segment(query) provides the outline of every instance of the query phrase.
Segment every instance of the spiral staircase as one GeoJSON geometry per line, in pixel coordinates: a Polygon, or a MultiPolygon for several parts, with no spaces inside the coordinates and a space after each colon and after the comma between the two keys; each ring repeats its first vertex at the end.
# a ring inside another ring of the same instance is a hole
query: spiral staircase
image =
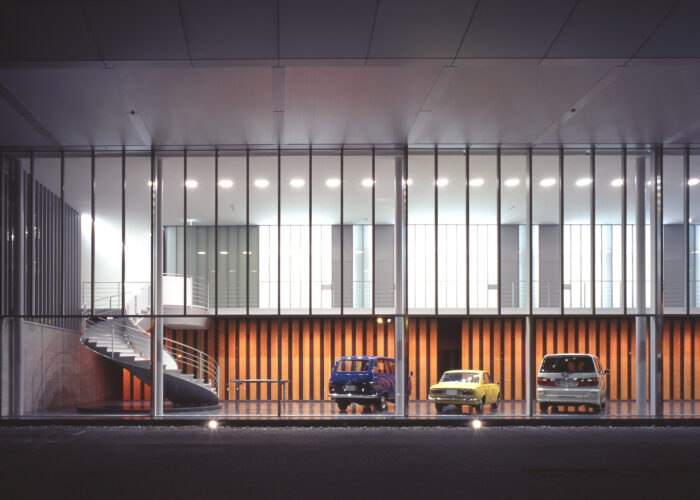
{"type": "MultiPolygon", "coordinates": [[[[144,322],[151,323],[149,318],[129,316],[116,317],[122,314],[121,300],[122,294],[120,289],[114,290],[121,284],[102,284],[94,300],[94,314],[89,307],[83,306],[83,334],[80,341],[87,348],[127,370],[145,383],[150,385],[152,381],[151,354],[151,340],[150,333],[144,329],[144,322]]],[[[205,352],[175,340],[163,339],[163,396],[177,406],[206,406],[218,404],[219,368],[215,360],[205,352]]],[[[133,289],[125,295],[124,312],[128,315],[150,315],[150,284],[142,284],[139,288],[133,289]]]]}

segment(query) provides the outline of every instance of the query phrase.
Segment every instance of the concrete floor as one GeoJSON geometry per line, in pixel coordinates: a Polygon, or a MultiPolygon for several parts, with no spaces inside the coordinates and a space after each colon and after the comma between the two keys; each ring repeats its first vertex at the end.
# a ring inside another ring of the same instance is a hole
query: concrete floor
{"type": "Polygon", "coordinates": [[[0,486],[3,498],[432,498],[447,495],[463,498],[698,498],[700,494],[700,428],[508,428],[488,427],[477,430],[469,426],[458,428],[220,428],[213,431],[203,427],[0,427],[0,486]]]}
{"type": "MultiPolygon", "coordinates": [[[[180,411],[172,410],[166,411],[166,417],[185,418],[276,419],[279,411],[281,417],[299,419],[322,419],[383,418],[392,417],[394,413],[394,405],[390,403],[387,412],[378,413],[368,408],[353,404],[344,412],[340,412],[335,404],[329,401],[291,401],[283,404],[278,408],[277,401],[222,401],[218,409],[180,411]]],[[[589,409],[582,407],[560,407],[558,412],[542,415],[537,408],[534,416],[545,418],[589,418],[597,420],[611,418],[633,418],[637,415],[634,401],[610,401],[606,410],[600,414],[595,414],[589,409]]],[[[410,401],[408,418],[453,418],[462,415],[465,419],[478,416],[473,408],[450,405],[438,415],[433,404],[426,401],[410,401]]],[[[119,413],[107,411],[111,406],[97,403],[93,406],[102,410],[98,412],[77,412],[75,407],[46,410],[26,416],[39,418],[84,417],[122,417],[119,413]]],[[[526,418],[526,403],[522,401],[502,401],[496,410],[487,406],[480,418],[526,418]]],[[[665,401],[663,407],[663,416],[668,417],[677,417],[692,418],[700,416],[700,399],[687,401],[665,401]]],[[[148,415],[151,402],[124,402],[123,409],[133,411],[142,411],[144,415],[148,415]]],[[[89,408],[93,405],[85,405],[89,408]]]]}

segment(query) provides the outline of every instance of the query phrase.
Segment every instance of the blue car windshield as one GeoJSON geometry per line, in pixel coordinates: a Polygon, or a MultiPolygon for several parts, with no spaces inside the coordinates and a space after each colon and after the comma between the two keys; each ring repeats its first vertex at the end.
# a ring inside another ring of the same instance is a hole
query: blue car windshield
{"type": "Polygon", "coordinates": [[[363,372],[369,370],[369,360],[352,360],[347,359],[343,360],[339,360],[336,367],[336,372],[363,372]]]}
{"type": "Polygon", "coordinates": [[[480,377],[479,373],[467,372],[448,372],[443,374],[440,382],[450,382],[473,383],[480,383],[480,377]]]}

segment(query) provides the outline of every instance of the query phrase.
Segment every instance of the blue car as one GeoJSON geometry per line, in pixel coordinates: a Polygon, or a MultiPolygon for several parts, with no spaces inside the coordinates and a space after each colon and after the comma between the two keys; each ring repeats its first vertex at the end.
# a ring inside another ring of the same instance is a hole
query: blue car
{"type": "MultiPolygon", "coordinates": [[[[395,402],[395,362],[393,358],[370,356],[348,356],[338,358],[332,370],[329,382],[329,396],[337,405],[340,411],[345,411],[351,403],[361,404],[366,407],[373,406],[376,411],[386,411],[388,401],[395,402]]],[[[410,394],[410,378],[406,393],[410,394]]]]}

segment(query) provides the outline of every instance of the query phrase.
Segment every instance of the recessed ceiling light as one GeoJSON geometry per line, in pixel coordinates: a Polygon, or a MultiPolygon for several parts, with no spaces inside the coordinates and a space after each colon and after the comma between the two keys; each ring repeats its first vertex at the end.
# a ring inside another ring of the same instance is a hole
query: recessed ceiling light
{"type": "Polygon", "coordinates": [[[255,187],[261,188],[265,188],[269,186],[269,181],[266,179],[256,179],[254,182],[255,187]]]}
{"type": "Polygon", "coordinates": [[[297,178],[290,180],[289,185],[295,188],[299,188],[304,186],[305,184],[305,180],[300,178],[297,178]]]}
{"type": "Polygon", "coordinates": [[[407,179],[406,180],[406,184],[407,186],[411,186],[413,184],[413,180],[409,178],[407,179]]]}
{"type": "Polygon", "coordinates": [[[198,181],[197,181],[193,179],[187,179],[185,182],[185,186],[188,188],[196,188],[198,185],[198,181]]]}
{"type": "Polygon", "coordinates": [[[438,178],[436,182],[437,187],[443,187],[447,185],[448,185],[449,181],[447,178],[438,178]]]}
{"type": "Polygon", "coordinates": [[[198,251],[198,253],[197,251],[198,255],[206,255],[206,252],[204,251],[198,251]]]}
{"type": "Polygon", "coordinates": [[[362,180],[362,186],[367,187],[372,187],[374,183],[373,179],[369,178],[366,178],[362,180]]]}
{"type": "Polygon", "coordinates": [[[619,187],[623,185],[624,184],[624,180],[622,178],[618,178],[611,181],[611,185],[614,187],[619,187]]]}
{"type": "Polygon", "coordinates": [[[540,185],[543,187],[550,187],[556,184],[556,180],[553,178],[545,178],[540,181],[540,185]]]}
{"type": "Polygon", "coordinates": [[[505,186],[512,187],[516,186],[520,184],[520,180],[517,178],[511,178],[504,181],[505,186]]]}
{"type": "Polygon", "coordinates": [[[154,183],[153,181],[149,180],[147,183],[148,186],[150,187],[155,185],[157,188],[157,181],[154,183]]]}
{"type": "Polygon", "coordinates": [[[694,186],[700,183],[700,179],[696,178],[690,178],[688,181],[688,185],[690,186],[694,186]]]}
{"type": "Polygon", "coordinates": [[[228,255],[229,252],[224,250],[223,250],[219,252],[221,253],[219,254],[224,255],[228,255]]]}
{"type": "Polygon", "coordinates": [[[326,184],[329,187],[334,188],[340,186],[341,182],[340,179],[336,178],[330,178],[332,179],[327,179],[326,184]]]}
{"type": "Polygon", "coordinates": [[[592,183],[592,179],[588,178],[580,178],[582,179],[578,179],[575,183],[577,186],[582,187],[590,185],[592,183]]]}
{"type": "Polygon", "coordinates": [[[233,185],[234,184],[232,180],[230,179],[221,179],[220,181],[219,179],[218,185],[222,188],[231,188],[233,185]]]}
{"type": "Polygon", "coordinates": [[[470,180],[469,183],[470,186],[474,186],[476,187],[481,186],[484,184],[484,180],[481,178],[477,178],[470,180]]]}

